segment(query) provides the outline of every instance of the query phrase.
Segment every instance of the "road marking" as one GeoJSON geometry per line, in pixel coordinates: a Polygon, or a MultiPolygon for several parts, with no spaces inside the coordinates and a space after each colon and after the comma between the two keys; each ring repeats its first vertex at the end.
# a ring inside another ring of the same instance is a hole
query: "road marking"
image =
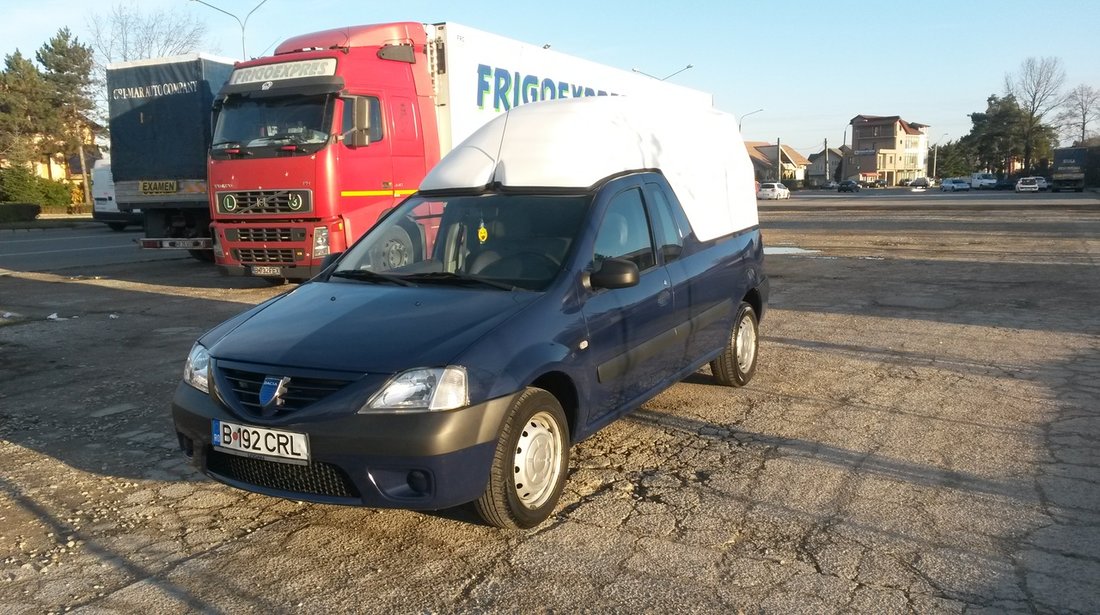
{"type": "MultiPolygon", "coordinates": [[[[49,254],[61,254],[67,252],[75,252],[101,250],[116,250],[127,246],[122,245],[116,245],[112,246],[108,246],[81,248],[73,248],[61,250],[36,251],[32,252],[12,253],[0,253],[0,258],[19,256],[25,256],[49,254]]],[[[133,249],[138,249],[134,245],[133,249]]]]}

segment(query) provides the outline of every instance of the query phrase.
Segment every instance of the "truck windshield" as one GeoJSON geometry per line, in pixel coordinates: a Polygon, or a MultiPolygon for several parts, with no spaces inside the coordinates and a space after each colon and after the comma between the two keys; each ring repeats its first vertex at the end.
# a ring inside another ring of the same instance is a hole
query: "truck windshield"
{"type": "Polygon", "coordinates": [[[333,273],[335,280],[373,283],[373,278],[355,274],[361,271],[381,273],[420,285],[444,285],[543,290],[556,278],[580,231],[591,197],[587,195],[552,195],[489,194],[472,196],[411,197],[380,222],[347,252],[333,273]]]}
{"type": "Polygon", "coordinates": [[[282,145],[308,146],[303,150],[314,151],[328,142],[332,123],[332,96],[245,97],[231,96],[223,102],[218,113],[211,149],[214,154],[228,150],[237,150],[259,148],[272,148],[277,152],[282,145]]]}

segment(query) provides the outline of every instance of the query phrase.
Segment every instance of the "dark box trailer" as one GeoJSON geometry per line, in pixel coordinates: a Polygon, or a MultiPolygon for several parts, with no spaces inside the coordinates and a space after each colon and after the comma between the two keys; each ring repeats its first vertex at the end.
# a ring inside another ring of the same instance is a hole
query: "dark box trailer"
{"type": "Polygon", "coordinates": [[[144,212],[145,237],[141,242],[143,248],[189,249],[196,258],[212,259],[206,163],[211,137],[211,116],[214,97],[232,72],[234,61],[201,53],[109,64],[106,73],[113,178],[119,210],[144,212]]]}

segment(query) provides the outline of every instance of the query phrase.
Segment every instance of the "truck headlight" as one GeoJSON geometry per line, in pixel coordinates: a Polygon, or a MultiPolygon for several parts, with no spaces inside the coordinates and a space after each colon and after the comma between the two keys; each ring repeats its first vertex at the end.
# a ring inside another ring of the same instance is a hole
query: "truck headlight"
{"type": "Polygon", "coordinates": [[[313,252],[313,257],[316,258],[327,256],[330,252],[328,227],[315,227],[314,231],[313,252]]]}
{"type": "Polygon", "coordinates": [[[417,412],[450,410],[468,405],[468,390],[466,369],[458,366],[448,366],[444,368],[423,368],[408,370],[393,377],[358,411],[362,413],[385,412],[417,412]]]}
{"type": "Polygon", "coordinates": [[[184,382],[205,393],[209,393],[208,376],[210,357],[208,350],[198,343],[195,343],[192,348],[186,360],[184,371],[184,382]]]}

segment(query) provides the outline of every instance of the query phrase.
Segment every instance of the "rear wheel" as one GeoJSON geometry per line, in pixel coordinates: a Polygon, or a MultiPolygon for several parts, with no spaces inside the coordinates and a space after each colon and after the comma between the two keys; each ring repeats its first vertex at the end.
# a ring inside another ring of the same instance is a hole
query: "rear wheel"
{"type": "Polygon", "coordinates": [[[119,232],[124,231],[127,225],[126,223],[120,222],[111,222],[113,223],[108,223],[108,227],[113,230],[119,232]]]}
{"type": "Polygon", "coordinates": [[[710,364],[712,372],[718,383],[726,386],[739,387],[748,383],[754,375],[757,363],[758,345],[758,318],[752,306],[743,301],[738,309],[729,343],[723,353],[710,364]]]}
{"type": "Polygon", "coordinates": [[[532,528],[547,519],[555,508],[564,486],[568,465],[570,439],[567,422],[561,405],[553,395],[542,389],[529,387],[514,400],[500,433],[487,487],[483,494],[475,503],[477,511],[485,522],[501,528],[532,528]]]}

